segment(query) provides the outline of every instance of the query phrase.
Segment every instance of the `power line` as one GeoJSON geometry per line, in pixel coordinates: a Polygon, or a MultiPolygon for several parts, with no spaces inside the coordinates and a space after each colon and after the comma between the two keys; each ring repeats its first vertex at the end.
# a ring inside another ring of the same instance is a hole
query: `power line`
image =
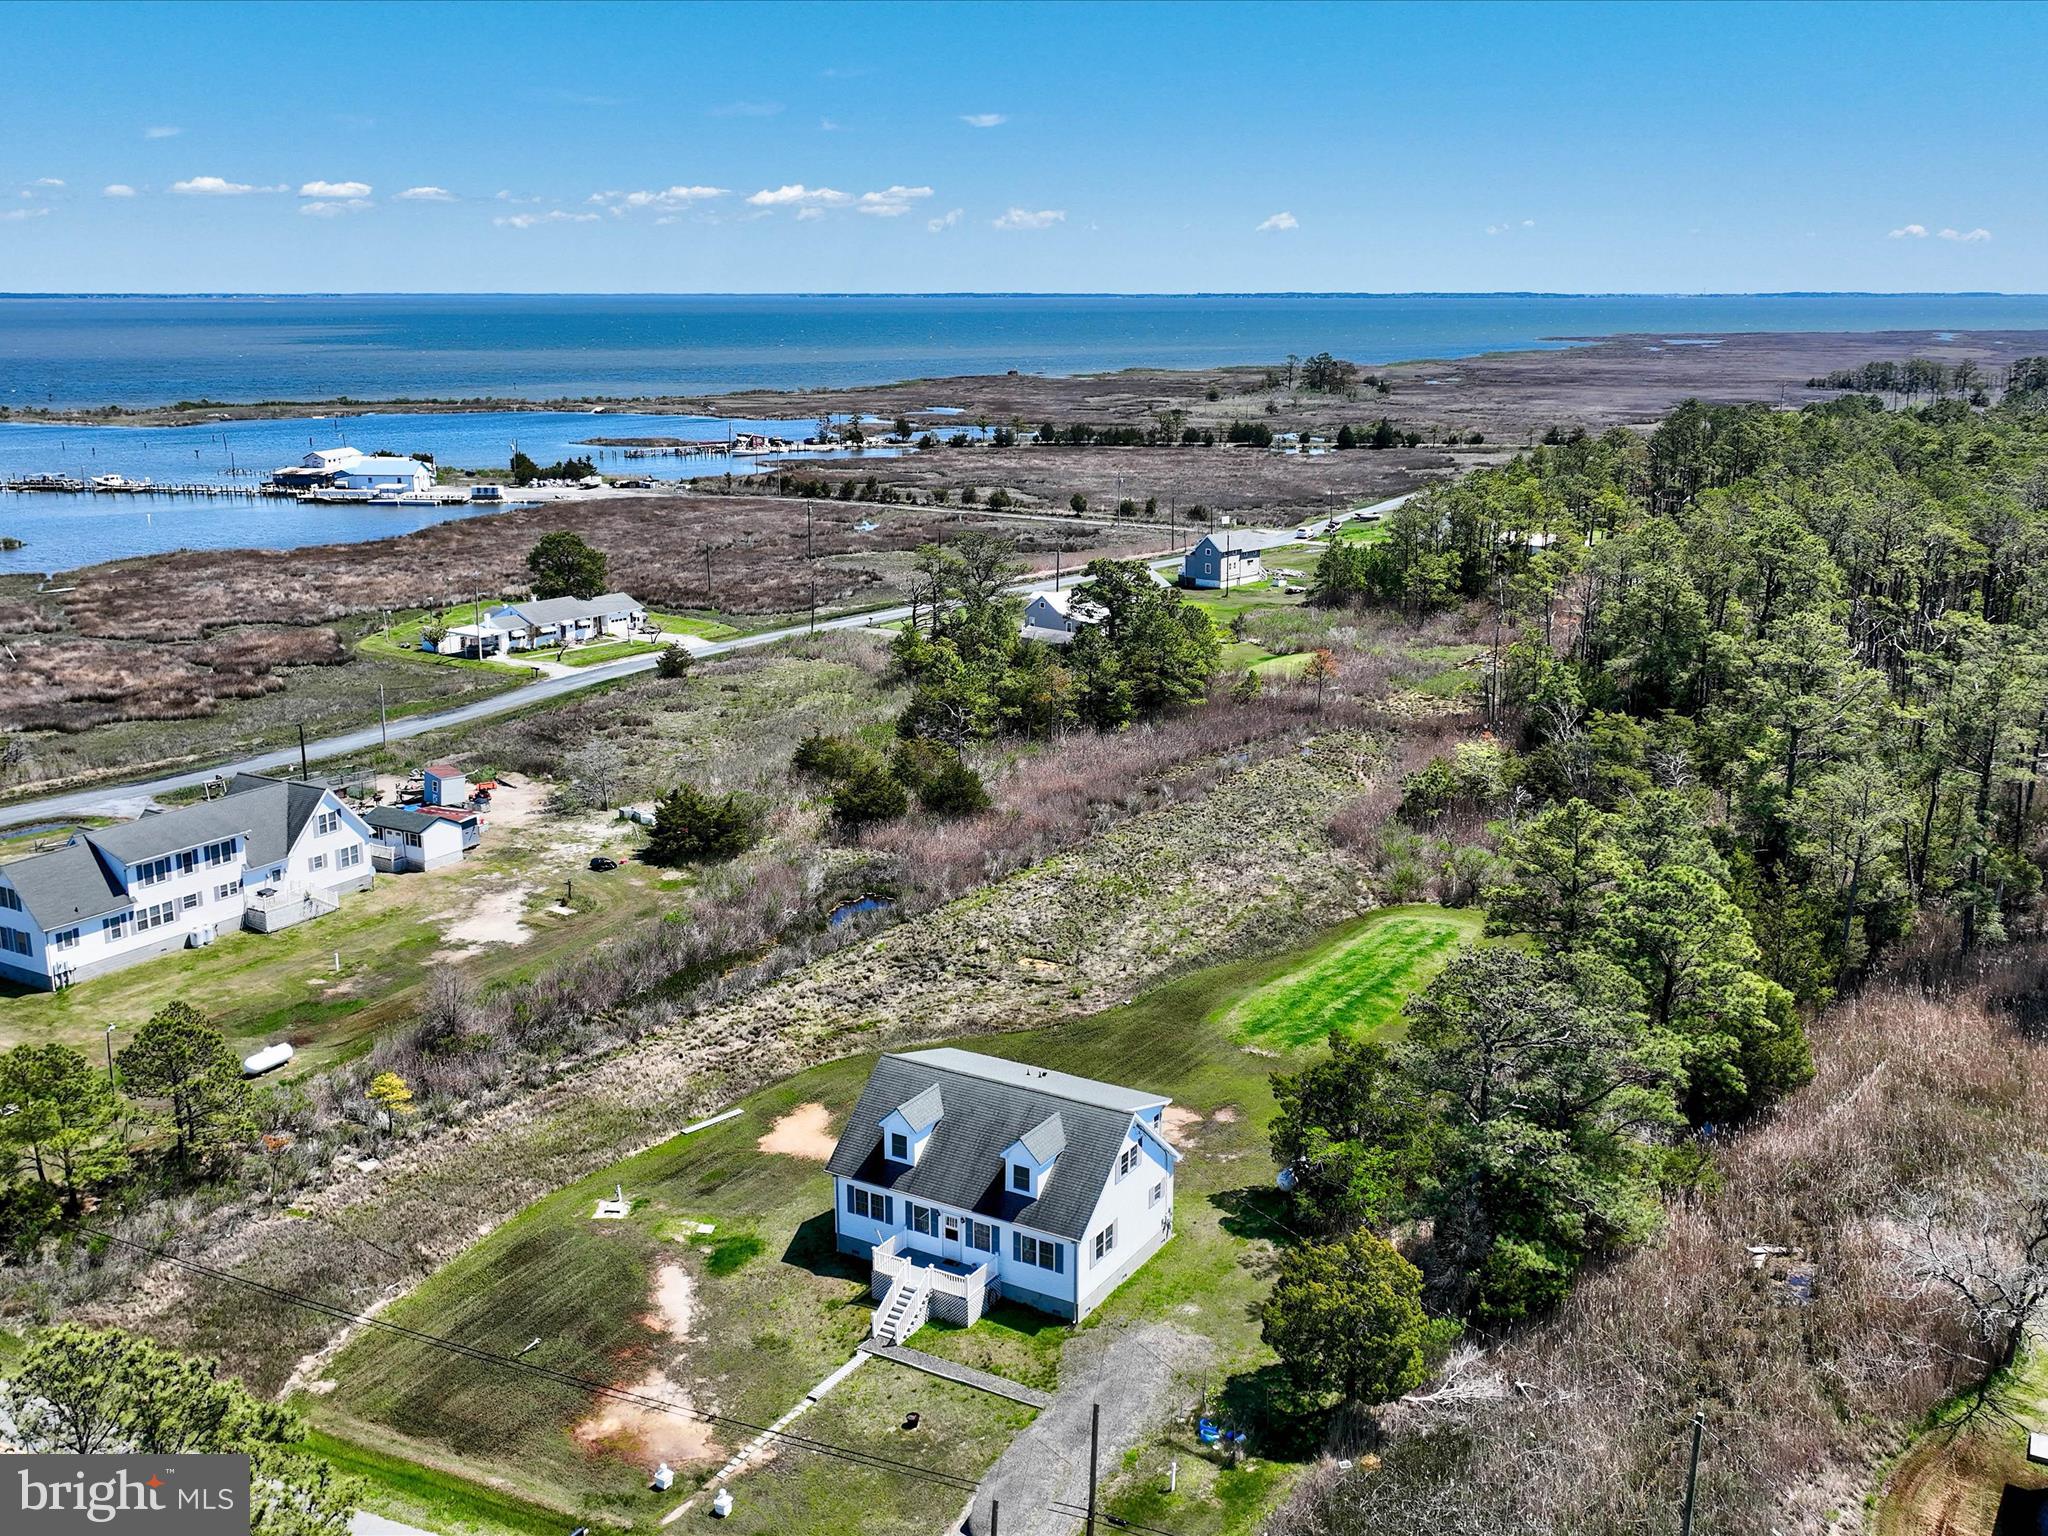
{"type": "MultiPolygon", "coordinates": [[[[785,1445],[874,1470],[899,1474],[958,1492],[978,1493],[980,1480],[754,1423],[735,1416],[708,1412],[411,1327],[228,1271],[99,1228],[83,1227],[79,1230],[155,1259],[223,1283],[238,1286],[333,1319],[394,1334],[426,1346],[650,1410],[773,1438],[785,1445]]],[[[1097,1517],[1117,1527],[1156,1536],[1179,1536],[1172,1531],[1102,1515],[1097,1517]]],[[[1086,1518],[1086,1508],[1056,1498],[1042,1506],[1053,1512],[1075,1518],[1086,1518]]]]}

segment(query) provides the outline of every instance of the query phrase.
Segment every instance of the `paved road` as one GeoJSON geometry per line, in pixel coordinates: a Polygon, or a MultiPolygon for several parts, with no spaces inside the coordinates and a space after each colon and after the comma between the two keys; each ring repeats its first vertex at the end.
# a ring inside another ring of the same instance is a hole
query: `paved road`
{"type": "MultiPolygon", "coordinates": [[[[103,784],[0,807],[0,828],[88,814],[136,816],[158,795],[199,786],[238,772],[265,773],[296,765],[300,752],[294,745],[230,763],[117,785],[103,784]]],[[[658,657],[650,654],[603,666],[583,668],[568,676],[551,677],[448,710],[391,721],[388,740],[401,741],[446,728],[505,714],[654,669],[658,657]]],[[[385,739],[376,725],[307,743],[308,760],[320,761],[367,752],[385,739]]],[[[806,622],[692,648],[701,657],[761,647],[812,632],[806,622]]],[[[865,628],[909,617],[908,604],[891,608],[819,620],[817,631],[865,628]]],[[[1265,549],[1295,542],[1296,529],[1229,529],[1230,540],[1238,546],[1265,549]]],[[[1052,589],[1052,573],[1041,573],[1012,588],[1022,596],[1052,589]]],[[[1389,511],[1408,498],[1395,497],[1349,515],[1389,511]]],[[[1155,566],[1171,564],[1176,557],[1150,557],[1155,566]]]]}

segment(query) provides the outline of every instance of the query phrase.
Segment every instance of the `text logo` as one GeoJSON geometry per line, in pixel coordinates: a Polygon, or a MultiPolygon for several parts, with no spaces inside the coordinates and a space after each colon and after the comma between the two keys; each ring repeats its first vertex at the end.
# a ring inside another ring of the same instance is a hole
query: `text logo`
{"type": "Polygon", "coordinates": [[[124,1536],[247,1536],[249,1529],[250,1459],[247,1454],[125,1455],[40,1455],[0,1458],[0,1530],[25,1536],[86,1536],[114,1530],[124,1536]]]}

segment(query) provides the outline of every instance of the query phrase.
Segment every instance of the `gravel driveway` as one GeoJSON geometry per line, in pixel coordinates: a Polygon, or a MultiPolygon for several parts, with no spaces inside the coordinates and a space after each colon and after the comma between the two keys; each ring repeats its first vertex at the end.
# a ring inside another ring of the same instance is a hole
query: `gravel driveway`
{"type": "Polygon", "coordinates": [[[1175,1377],[1201,1369],[1210,1358],[1210,1342],[1163,1323],[1081,1333],[1064,1351],[1055,1402],[1016,1438],[983,1478],[963,1530],[970,1536],[988,1536],[991,1502],[1001,1503],[1000,1536],[1067,1536],[1082,1525],[1079,1517],[1057,1513],[1045,1506],[1055,1499],[1080,1509],[1086,1505],[1091,1406],[1101,1405],[1099,1469],[1104,1484],[1116,1473],[1123,1453],[1176,1410],[1175,1377]]]}

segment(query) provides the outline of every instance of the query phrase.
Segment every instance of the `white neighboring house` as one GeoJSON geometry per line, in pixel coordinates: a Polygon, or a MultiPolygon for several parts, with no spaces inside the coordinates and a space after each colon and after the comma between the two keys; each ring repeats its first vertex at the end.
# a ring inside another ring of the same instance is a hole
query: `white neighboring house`
{"type": "Polygon", "coordinates": [[[76,835],[60,848],[0,865],[0,976],[37,988],[54,989],[183,948],[200,946],[239,926],[270,932],[336,909],[342,896],[369,887],[373,877],[369,825],[326,787],[296,781],[237,774],[221,798],[76,835]]]}
{"type": "Polygon", "coordinates": [[[506,604],[489,613],[484,623],[505,635],[505,645],[508,650],[552,649],[581,643],[605,636],[629,637],[646,623],[646,609],[631,596],[613,591],[591,599],[565,597],[506,604]]]}
{"type": "Polygon", "coordinates": [[[1233,547],[1228,534],[1220,538],[1212,534],[1203,538],[1184,558],[1181,572],[1183,583],[1197,588],[1226,589],[1261,580],[1265,575],[1260,553],[1257,549],[1233,547]]]}
{"type": "Polygon", "coordinates": [[[433,488],[435,477],[434,469],[414,459],[385,456],[365,456],[358,454],[354,459],[335,468],[332,474],[332,484],[339,489],[399,493],[424,492],[433,488]]]}
{"type": "Polygon", "coordinates": [[[481,818],[474,812],[456,813],[400,807],[380,807],[367,812],[363,818],[374,833],[373,861],[379,870],[429,871],[457,863],[480,842],[481,818]]]}
{"type": "Polygon", "coordinates": [[[1035,594],[1024,609],[1020,632],[1022,639],[1062,645],[1070,643],[1084,626],[1104,622],[1108,612],[1098,604],[1077,598],[1073,591],[1055,591],[1035,594]]]}
{"type": "Polygon", "coordinates": [[[1172,1237],[1176,1153],[1163,1138],[1165,1097],[962,1050],[942,1048],[881,1056],[827,1165],[835,1180],[835,1230],[838,1250],[871,1258],[877,1336],[896,1344],[931,1315],[966,1326],[978,1320],[989,1297],[997,1295],[1071,1321],[1085,1316],[1172,1237]]]}

